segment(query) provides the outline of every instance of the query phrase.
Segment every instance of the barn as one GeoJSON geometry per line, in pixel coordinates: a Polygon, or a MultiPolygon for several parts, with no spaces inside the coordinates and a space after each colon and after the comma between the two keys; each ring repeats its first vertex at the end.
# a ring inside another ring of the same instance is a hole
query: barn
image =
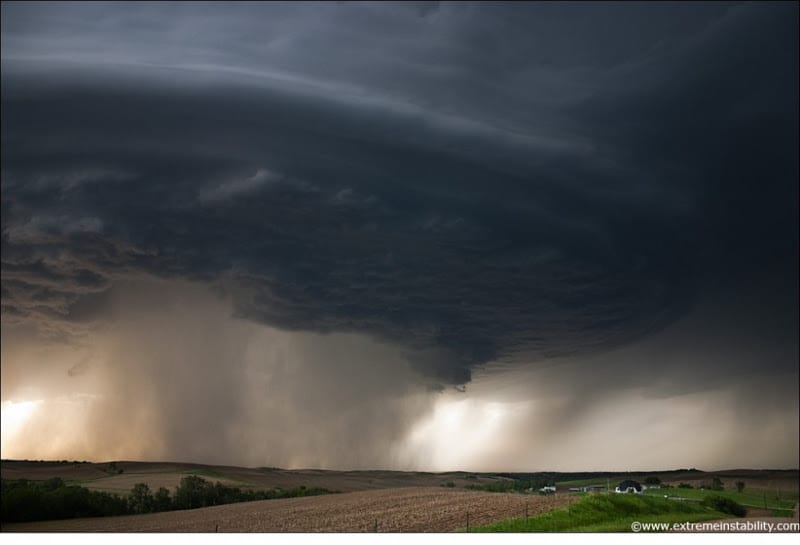
{"type": "Polygon", "coordinates": [[[643,489],[642,485],[636,481],[630,480],[625,480],[620,482],[615,489],[615,493],[641,493],[643,489]]]}

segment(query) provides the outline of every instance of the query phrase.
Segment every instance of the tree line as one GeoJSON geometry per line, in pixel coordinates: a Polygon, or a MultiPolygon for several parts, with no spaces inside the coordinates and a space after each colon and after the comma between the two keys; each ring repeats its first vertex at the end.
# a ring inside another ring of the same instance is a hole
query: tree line
{"type": "Polygon", "coordinates": [[[545,486],[551,486],[555,484],[551,478],[515,478],[511,479],[496,481],[491,483],[477,484],[468,484],[463,487],[472,490],[507,493],[510,492],[525,492],[531,489],[538,490],[545,486]]]}
{"type": "Polygon", "coordinates": [[[218,482],[212,483],[198,476],[190,475],[182,478],[174,494],[163,486],[153,492],[146,483],[135,483],[127,497],[111,493],[91,490],[77,485],[67,485],[61,478],[55,477],[45,481],[15,480],[1,480],[0,485],[0,519],[4,522],[24,522],[98,516],[108,516],[150,513],[164,511],[188,509],[241,502],[326,494],[336,492],[324,488],[299,486],[291,489],[249,490],[226,486],[218,482]]]}

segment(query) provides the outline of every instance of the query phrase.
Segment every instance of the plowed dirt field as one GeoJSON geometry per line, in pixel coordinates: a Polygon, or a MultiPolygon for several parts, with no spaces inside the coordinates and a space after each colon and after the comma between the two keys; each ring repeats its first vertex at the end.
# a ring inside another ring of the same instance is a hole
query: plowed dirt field
{"type": "Polygon", "coordinates": [[[492,493],[439,487],[415,487],[394,489],[375,490],[318,496],[242,503],[198,509],[132,516],[92,518],[3,525],[3,531],[23,532],[215,532],[298,532],[436,532],[447,532],[466,528],[468,515],[470,526],[526,515],[526,507],[530,516],[567,504],[568,497],[492,493]]]}

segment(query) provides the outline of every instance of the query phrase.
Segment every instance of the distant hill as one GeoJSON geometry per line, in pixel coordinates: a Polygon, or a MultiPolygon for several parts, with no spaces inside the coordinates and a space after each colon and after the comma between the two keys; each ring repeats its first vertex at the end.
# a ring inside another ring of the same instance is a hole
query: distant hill
{"type": "Polygon", "coordinates": [[[344,492],[377,489],[435,486],[464,487],[471,485],[482,485],[517,479],[537,479],[573,485],[578,483],[630,479],[643,479],[653,475],[666,483],[675,482],[701,483],[717,476],[725,482],[739,480],[789,490],[797,490],[800,477],[798,470],[766,470],[738,469],[710,472],[693,469],[664,470],[647,472],[512,472],[487,473],[455,471],[439,473],[378,470],[343,471],[311,469],[250,468],[189,463],[118,461],[97,463],[76,461],[36,461],[2,460],[0,464],[0,477],[5,480],[27,479],[39,481],[58,476],[70,484],[77,484],[92,489],[127,494],[135,483],[144,482],[154,490],[161,486],[174,489],[185,475],[195,475],[230,486],[253,489],[293,488],[299,486],[320,487],[344,492]]]}

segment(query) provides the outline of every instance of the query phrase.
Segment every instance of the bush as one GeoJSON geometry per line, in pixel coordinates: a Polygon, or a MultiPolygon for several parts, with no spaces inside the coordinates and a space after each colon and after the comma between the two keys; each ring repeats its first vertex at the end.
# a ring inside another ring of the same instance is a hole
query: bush
{"type": "Polygon", "coordinates": [[[128,500],[131,511],[138,514],[145,513],[149,513],[153,511],[154,499],[147,484],[143,483],[137,483],[132,487],[128,500]]]}
{"type": "Polygon", "coordinates": [[[746,508],[729,498],[718,495],[710,495],[703,499],[702,504],[722,513],[727,513],[739,517],[744,517],[746,514],[746,508]]]}
{"type": "Polygon", "coordinates": [[[41,485],[41,488],[46,491],[52,491],[65,486],[64,482],[61,478],[57,477],[53,477],[44,481],[41,485]]]}
{"type": "Polygon", "coordinates": [[[737,492],[742,493],[745,488],[745,483],[742,481],[737,481],[735,484],[737,491],[737,492]]]}
{"type": "Polygon", "coordinates": [[[650,485],[660,485],[661,483],[661,479],[655,476],[647,476],[649,477],[645,478],[644,483],[650,485]]]}
{"type": "Polygon", "coordinates": [[[160,487],[156,492],[153,498],[153,510],[157,512],[170,510],[173,509],[172,500],[170,493],[168,489],[164,487],[160,487]]]}
{"type": "Polygon", "coordinates": [[[214,486],[198,476],[190,475],[182,478],[179,485],[176,490],[174,498],[175,509],[190,509],[214,505],[214,486]]]}
{"type": "Polygon", "coordinates": [[[678,488],[692,489],[694,487],[690,484],[681,482],[678,486],[678,488]]]}

